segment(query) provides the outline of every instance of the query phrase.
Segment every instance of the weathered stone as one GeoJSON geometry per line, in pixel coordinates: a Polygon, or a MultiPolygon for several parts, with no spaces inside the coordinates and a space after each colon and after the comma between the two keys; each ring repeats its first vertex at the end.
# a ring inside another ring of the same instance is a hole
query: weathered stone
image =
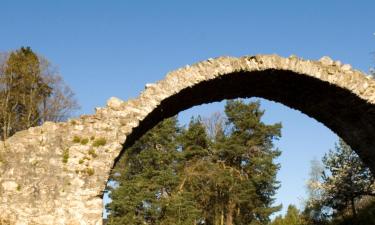
{"type": "Polygon", "coordinates": [[[319,61],[324,65],[326,66],[333,65],[334,61],[329,57],[327,56],[323,56],[319,61]]]}
{"type": "Polygon", "coordinates": [[[16,182],[12,181],[6,181],[2,183],[3,190],[11,192],[12,191],[16,191],[19,186],[16,182]]]}
{"type": "Polygon", "coordinates": [[[347,71],[351,70],[352,69],[351,65],[347,64],[344,64],[341,68],[342,70],[347,71]]]}
{"type": "Polygon", "coordinates": [[[123,102],[121,99],[114,97],[112,97],[108,100],[107,105],[108,107],[114,110],[121,110],[121,109],[123,102]]]}
{"type": "Polygon", "coordinates": [[[165,79],[154,84],[148,85],[140,97],[126,102],[114,97],[107,102],[107,107],[97,108],[95,115],[85,115],[64,123],[46,123],[41,126],[19,132],[4,142],[0,142],[0,221],[9,221],[11,225],[17,224],[21,225],[101,225],[102,195],[111,169],[123,150],[160,121],[192,106],[230,98],[256,96],[279,102],[298,110],[319,121],[335,132],[354,148],[366,164],[375,172],[375,81],[347,65],[341,65],[341,62],[325,57],[318,61],[302,60],[295,56],[284,58],[274,55],[259,55],[238,58],[222,57],[205,61],[170,72],[165,79]]]}

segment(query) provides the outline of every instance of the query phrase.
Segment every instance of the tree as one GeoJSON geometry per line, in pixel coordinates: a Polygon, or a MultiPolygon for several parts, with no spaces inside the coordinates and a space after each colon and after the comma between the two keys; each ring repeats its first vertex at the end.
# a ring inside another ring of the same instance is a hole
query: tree
{"type": "Polygon", "coordinates": [[[293,205],[289,205],[288,208],[286,215],[284,217],[280,216],[278,216],[274,219],[270,225],[303,225],[307,224],[303,216],[297,208],[293,205]]]}
{"type": "Polygon", "coordinates": [[[274,199],[273,197],[280,186],[276,179],[276,174],[279,168],[278,164],[274,163],[274,159],[280,155],[280,151],[273,148],[273,141],[277,139],[281,136],[281,124],[267,125],[262,122],[261,119],[265,112],[260,109],[260,102],[254,102],[246,103],[241,100],[232,100],[227,102],[225,109],[227,120],[226,124],[231,128],[228,134],[219,140],[216,146],[218,156],[224,163],[238,173],[239,179],[243,180],[237,188],[237,194],[233,195],[234,198],[229,200],[228,207],[232,207],[232,209],[227,209],[227,218],[233,217],[236,211],[242,212],[235,219],[236,224],[249,224],[254,223],[267,224],[271,214],[279,210],[282,206],[272,206],[274,199]]]}
{"type": "Polygon", "coordinates": [[[182,177],[179,176],[181,153],[178,149],[177,142],[177,137],[179,130],[175,117],[163,121],[147,133],[135,143],[132,147],[127,150],[115,169],[114,173],[119,175],[112,178],[118,182],[119,188],[113,189],[111,195],[112,201],[107,207],[110,211],[109,224],[176,224],[181,225],[188,224],[192,224],[199,219],[200,212],[192,198],[191,193],[177,191],[182,182],[182,177]]]}
{"type": "Polygon", "coordinates": [[[310,163],[311,163],[311,167],[309,175],[309,179],[306,185],[308,196],[308,200],[306,201],[305,208],[303,213],[307,221],[311,224],[322,224],[326,223],[327,219],[327,213],[330,210],[325,206],[322,203],[324,195],[323,182],[324,166],[321,161],[317,159],[313,159],[310,163]]]}
{"type": "Polygon", "coordinates": [[[30,127],[39,125],[45,121],[60,121],[66,119],[70,112],[78,108],[78,104],[74,99],[74,94],[67,85],[65,85],[61,77],[53,71],[51,66],[47,60],[38,56],[28,47],[23,47],[9,54],[4,53],[0,55],[0,112],[1,138],[5,139],[12,135],[16,132],[30,127]]]}
{"type": "Polygon", "coordinates": [[[259,102],[246,103],[240,100],[239,101],[228,101],[225,109],[226,117],[226,124],[217,118],[219,124],[213,124],[215,132],[208,133],[205,125],[200,117],[192,118],[187,128],[182,129],[178,128],[176,119],[164,121],[148,132],[131,147],[127,150],[114,172],[121,175],[112,177],[118,182],[119,187],[112,190],[112,203],[107,207],[110,211],[110,224],[197,224],[213,225],[268,224],[270,215],[275,211],[279,210],[280,206],[273,206],[273,197],[279,185],[276,179],[276,172],[280,166],[272,161],[280,154],[279,150],[273,148],[272,141],[280,136],[281,124],[267,125],[260,120],[263,114],[259,102]],[[224,131],[227,127],[228,132],[224,131]]]}
{"type": "Polygon", "coordinates": [[[75,110],[79,109],[79,105],[75,98],[75,95],[72,89],[66,84],[56,68],[46,59],[43,57],[39,56],[40,63],[41,69],[41,75],[44,82],[51,88],[51,92],[49,96],[45,98],[42,105],[40,109],[42,113],[41,122],[50,121],[58,122],[67,120],[75,110]]]}
{"type": "Polygon", "coordinates": [[[329,153],[324,156],[323,162],[327,171],[323,177],[324,191],[324,204],[333,208],[335,214],[339,213],[343,214],[346,209],[350,208],[353,216],[356,217],[357,213],[356,206],[356,201],[360,199],[364,196],[375,196],[374,183],[375,180],[370,171],[362,162],[359,157],[344,141],[340,139],[338,145],[337,143],[334,150],[330,150],[329,153]]]}

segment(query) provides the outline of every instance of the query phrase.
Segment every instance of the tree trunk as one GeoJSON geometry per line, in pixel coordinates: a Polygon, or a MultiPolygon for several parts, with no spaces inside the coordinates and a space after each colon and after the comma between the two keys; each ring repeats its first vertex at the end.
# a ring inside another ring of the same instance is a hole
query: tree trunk
{"type": "Polygon", "coordinates": [[[352,212],[354,220],[354,224],[356,224],[357,220],[357,212],[355,206],[355,198],[352,198],[351,200],[351,204],[352,212]]]}
{"type": "Polygon", "coordinates": [[[222,207],[221,211],[220,220],[220,225],[224,225],[224,211],[222,207]]]}

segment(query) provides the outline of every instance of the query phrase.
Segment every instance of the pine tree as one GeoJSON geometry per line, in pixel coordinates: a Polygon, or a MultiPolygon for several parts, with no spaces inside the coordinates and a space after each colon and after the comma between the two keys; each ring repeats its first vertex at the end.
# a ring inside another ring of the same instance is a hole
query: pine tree
{"type": "Polygon", "coordinates": [[[19,50],[11,53],[6,63],[2,78],[2,82],[3,86],[0,94],[2,95],[1,101],[2,105],[1,115],[2,133],[3,139],[5,139],[17,131],[25,129],[38,124],[40,119],[40,114],[39,107],[42,103],[44,99],[48,97],[51,93],[51,88],[42,80],[39,61],[37,55],[29,48],[22,48],[19,50]]]}
{"type": "Polygon", "coordinates": [[[266,125],[261,121],[264,111],[260,110],[260,102],[251,102],[247,104],[240,100],[232,100],[227,102],[225,109],[228,122],[227,123],[231,128],[230,134],[224,139],[223,143],[219,143],[218,150],[219,158],[236,171],[237,171],[242,181],[238,187],[238,193],[234,196],[239,196],[228,203],[234,208],[227,210],[227,218],[233,216],[234,212],[239,212],[236,224],[248,224],[256,222],[266,225],[269,221],[269,216],[273,213],[279,210],[281,206],[272,206],[274,200],[274,196],[280,184],[276,181],[276,174],[279,168],[278,164],[274,163],[274,159],[280,155],[280,151],[273,148],[273,141],[281,136],[281,124],[266,125]]]}
{"type": "Polygon", "coordinates": [[[114,173],[114,179],[118,182],[119,188],[112,190],[111,197],[113,201],[107,206],[110,211],[109,224],[191,224],[198,219],[199,212],[194,201],[189,193],[182,193],[176,192],[181,182],[178,172],[181,156],[181,152],[177,151],[177,135],[179,131],[176,118],[171,118],[165,120],[147,133],[130,148],[125,153],[114,173]],[[116,177],[116,174],[121,176],[116,177]]]}
{"type": "Polygon", "coordinates": [[[345,210],[350,209],[353,216],[357,216],[356,202],[364,196],[375,196],[374,184],[375,180],[370,171],[369,168],[364,165],[357,154],[341,139],[340,139],[334,150],[330,150],[329,153],[324,156],[323,161],[326,171],[326,172],[323,178],[323,183],[324,195],[322,204],[331,207],[334,211],[334,215],[344,214],[345,210]]]}
{"type": "Polygon", "coordinates": [[[227,121],[225,129],[221,124],[215,127],[214,137],[209,135],[200,117],[192,118],[187,128],[179,130],[176,119],[169,119],[158,125],[141,138],[134,146],[127,150],[114,172],[121,176],[113,176],[120,186],[112,191],[112,197],[113,201],[108,207],[111,213],[110,224],[197,224],[214,225],[265,224],[269,223],[269,216],[280,208],[273,206],[273,196],[278,187],[276,179],[276,173],[279,167],[273,160],[281,153],[273,147],[272,141],[280,137],[281,124],[267,125],[260,121],[264,112],[259,109],[259,103],[255,102],[247,104],[242,101],[228,101],[226,108],[227,121]]]}
{"type": "Polygon", "coordinates": [[[39,56],[28,47],[23,47],[18,50],[12,52],[8,54],[0,54],[0,139],[6,139],[18,131],[26,129],[30,127],[39,125],[46,121],[60,121],[66,119],[71,111],[78,108],[78,104],[74,99],[74,95],[70,88],[65,84],[60,76],[51,71],[51,66],[47,60],[39,56]]]}
{"type": "Polygon", "coordinates": [[[270,225],[307,225],[306,221],[305,221],[303,216],[297,208],[293,205],[289,205],[288,208],[286,215],[284,217],[280,216],[276,217],[272,222],[270,225]]]}
{"type": "Polygon", "coordinates": [[[242,101],[228,101],[226,107],[227,122],[226,126],[232,128],[229,133],[224,132],[224,126],[215,126],[215,137],[208,138],[199,119],[190,123],[185,140],[184,150],[190,155],[191,149],[198,149],[199,154],[195,153],[198,157],[194,160],[188,160],[184,173],[189,178],[185,183],[185,188],[192,192],[202,209],[205,224],[223,225],[256,223],[265,224],[269,223],[269,215],[278,210],[280,207],[273,207],[273,196],[278,186],[276,179],[276,173],[279,167],[273,161],[280,153],[277,149],[273,149],[272,141],[280,136],[281,124],[266,125],[260,121],[264,111],[259,110],[260,103],[256,102],[247,104],[242,101]],[[206,141],[213,138],[213,142],[206,141]],[[205,144],[196,145],[197,142],[205,144]],[[209,148],[204,151],[205,146],[209,148]]]}

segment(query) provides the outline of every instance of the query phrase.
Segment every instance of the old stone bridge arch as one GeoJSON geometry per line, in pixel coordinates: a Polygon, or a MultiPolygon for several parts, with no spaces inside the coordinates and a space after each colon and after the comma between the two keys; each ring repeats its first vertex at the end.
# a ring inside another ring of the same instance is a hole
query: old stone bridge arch
{"type": "Polygon", "coordinates": [[[375,81],[349,66],[325,57],[318,61],[303,60],[293,56],[285,58],[274,55],[260,55],[237,58],[222,57],[205,61],[179,69],[168,74],[165,79],[155,84],[147,84],[144,92],[137,98],[124,102],[115,98],[110,99],[106,107],[97,108],[95,115],[87,115],[62,123],[47,122],[41,126],[19,132],[5,142],[0,142],[0,219],[11,224],[86,225],[100,225],[102,220],[102,196],[110,171],[125,145],[129,145],[149,129],[163,119],[195,105],[231,98],[256,96],[279,102],[298,110],[321,122],[335,132],[351,145],[370,168],[375,172],[375,81]]]}

